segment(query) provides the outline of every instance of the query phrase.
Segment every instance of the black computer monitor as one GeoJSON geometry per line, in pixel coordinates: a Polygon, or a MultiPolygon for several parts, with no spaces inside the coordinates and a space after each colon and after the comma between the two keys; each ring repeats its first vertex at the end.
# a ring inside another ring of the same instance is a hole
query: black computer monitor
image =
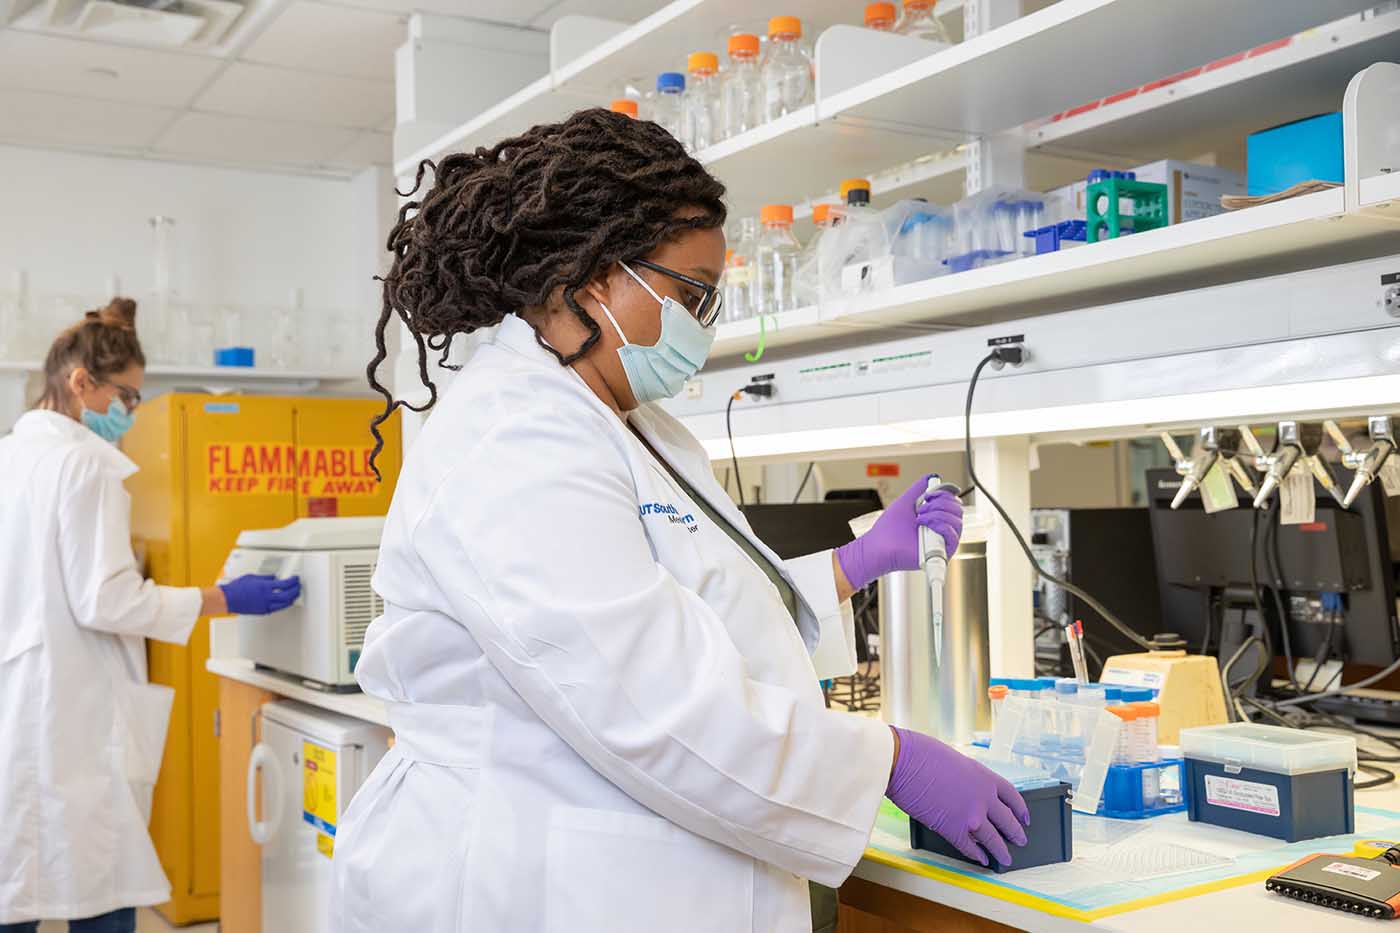
{"type": "MultiPolygon", "coordinates": [[[[1386,496],[1379,482],[1367,487],[1349,509],[1344,509],[1317,483],[1315,521],[1300,525],[1279,525],[1277,508],[1259,513],[1243,497],[1239,508],[1207,514],[1198,493],[1193,493],[1176,511],[1169,508],[1182,480],[1172,469],[1147,470],[1149,508],[1164,628],[1184,635],[1192,648],[1218,649],[1224,628],[1236,615],[1243,620],[1257,619],[1251,583],[1251,535],[1256,547],[1255,575],[1260,587],[1275,587],[1281,594],[1294,658],[1314,656],[1331,642],[1330,656],[1361,665],[1386,666],[1400,655],[1400,627],[1396,607],[1396,565],[1400,558],[1400,501],[1386,496]],[[1326,592],[1343,594],[1343,624],[1336,629],[1333,616],[1319,611],[1320,595],[1326,592]]],[[[1265,592],[1262,597],[1276,652],[1281,652],[1279,622],[1271,593],[1265,592]]]]}
{"type": "Polygon", "coordinates": [[[849,524],[852,519],[880,508],[879,504],[864,498],[810,503],[761,504],[744,506],[743,512],[757,536],[782,559],[786,560],[841,546],[854,539],[849,524]]]}

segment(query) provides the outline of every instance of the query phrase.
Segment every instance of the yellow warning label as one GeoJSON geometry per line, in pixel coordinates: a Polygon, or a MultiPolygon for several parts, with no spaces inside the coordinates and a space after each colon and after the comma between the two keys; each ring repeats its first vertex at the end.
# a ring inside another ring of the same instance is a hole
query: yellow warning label
{"type": "Polygon", "coordinates": [[[317,832],[317,851],[324,856],[328,858],[333,858],[334,839],[332,836],[317,832]]]}
{"type": "Polygon", "coordinates": [[[333,837],[336,832],[337,812],[336,789],[336,753],[315,743],[303,741],[304,805],[303,820],[328,836],[333,837]]]}

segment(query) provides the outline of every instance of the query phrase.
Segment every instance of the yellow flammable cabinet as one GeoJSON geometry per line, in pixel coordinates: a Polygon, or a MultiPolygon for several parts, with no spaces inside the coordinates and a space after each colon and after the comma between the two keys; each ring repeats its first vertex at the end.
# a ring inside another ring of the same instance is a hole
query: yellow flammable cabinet
{"type": "MultiPolygon", "coordinates": [[[[396,416],[384,425],[385,447],[377,462],[385,480],[377,483],[367,463],[374,443],[367,426],[383,405],[377,400],[214,395],[175,393],[144,403],[122,446],[141,469],[125,483],[132,497],[132,533],[146,548],[150,576],[158,583],[176,586],[208,586],[213,584],[242,530],[280,527],[301,516],[378,515],[386,513],[402,459],[400,419],[396,416]]],[[[176,694],[152,813],[151,832],[163,866],[173,885],[173,901],[158,908],[172,923],[185,924],[213,919],[219,915],[220,849],[216,678],[204,668],[209,654],[209,620],[200,619],[186,646],[148,642],[150,680],[174,687],[176,694]]]]}

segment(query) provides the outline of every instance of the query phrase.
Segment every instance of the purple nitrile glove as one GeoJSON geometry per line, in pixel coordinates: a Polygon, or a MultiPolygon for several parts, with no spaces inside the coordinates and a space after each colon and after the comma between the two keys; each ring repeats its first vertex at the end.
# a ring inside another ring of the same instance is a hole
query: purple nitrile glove
{"type": "Polygon", "coordinates": [[[291,606],[300,595],[301,585],[298,576],[280,579],[270,575],[248,574],[219,585],[225,596],[229,612],[240,615],[267,615],[291,606]]]}
{"type": "Polygon", "coordinates": [[[921,566],[918,532],[920,526],[928,527],[943,537],[949,559],[956,552],[962,529],[962,506],[956,495],[945,490],[937,491],[925,501],[920,501],[926,490],[929,477],[924,476],[906,490],[886,509],[867,533],[837,549],[836,554],[842,570],[854,589],[861,589],[877,578],[890,572],[919,570],[921,566]]]}
{"type": "Polygon", "coordinates": [[[966,856],[987,866],[989,854],[1004,866],[1013,864],[1007,841],[1019,847],[1027,843],[1024,827],[1030,825],[1029,809],[1011,783],[987,767],[930,736],[890,726],[899,737],[899,750],[885,795],[903,811],[936,832],[966,856]]]}

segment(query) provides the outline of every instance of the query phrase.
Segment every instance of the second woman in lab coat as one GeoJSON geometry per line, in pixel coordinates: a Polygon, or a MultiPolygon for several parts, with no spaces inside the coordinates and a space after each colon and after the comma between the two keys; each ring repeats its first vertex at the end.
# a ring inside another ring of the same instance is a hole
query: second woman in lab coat
{"type": "Polygon", "coordinates": [[[838,886],[861,857],[884,795],[976,857],[1010,860],[1007,843],[1024,843],[1025,806],[1008,782],[932,738],[825,708],[817,678],[852,670],[849,595],[884,572],[918,567],[917,527],[934,527],[954,550],[962,514],[951,495],[920,503],[921,482],[894,502],[869,534],[843,548],[783,562],[759,540],[717,482],[701,445],[656,402],[676,393],[704,362],[713,334],[724,251],[722,187],[660,126],[593,109],[477,152],[444,158],[428,191],[404,209],[393,232],[379,340],[394,317],[415,337],[425,378],[428,346],[489,325],[495,337],[471,357],[407,454],[387,522],[374,584],[387,608],[369,631],[356,676],[366,691],[385,700],[398,741],[354,799],[336,838],[334,911],[340,931],[584,931],[588,933],[808,933],[812,928],[807,879],[838,886]]]}
{"type": "Polygon", "coordinates": [[[159,772],[173,690],[147,683],[145,638],[184,644],[200,615],[264,614],[292,604],[299,592],[299,581],[250,576],[202,589],[161,586],[143,578],[136,565],[130,534],[130,500],[122,484],[137,468],[115,445],[137,413],[146,363],[135,329],[135,301],[118,299],[59,334],[45,360],[43,397],[0,441],[0,755],[0,933],[34,933],[40,919],[65,919],[81,933],[132,933],[136,907],[167,902],[171,890],[147,830],[153,787],[159,772]]]}

